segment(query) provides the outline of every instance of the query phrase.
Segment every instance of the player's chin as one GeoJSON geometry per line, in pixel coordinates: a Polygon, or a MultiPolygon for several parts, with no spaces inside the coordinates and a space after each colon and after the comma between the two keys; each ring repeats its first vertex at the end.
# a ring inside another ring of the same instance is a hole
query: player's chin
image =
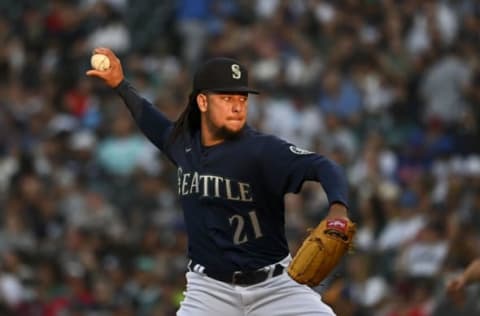
{"type": "Polygon", "coordinates": [[[241,131],[245,125],[245,121],[243,120],[229,120],[225,127],[226,130],[230,133],[237,133],[241,131]]]}

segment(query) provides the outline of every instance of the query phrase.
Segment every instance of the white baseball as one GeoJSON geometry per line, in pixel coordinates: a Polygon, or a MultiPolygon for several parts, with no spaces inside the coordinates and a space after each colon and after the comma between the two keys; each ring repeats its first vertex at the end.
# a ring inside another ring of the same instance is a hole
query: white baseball
{"type": "Polygon", "coordinates": [[[104,71],[110,68],[110,61],[108,57],[106,55],[102,54],[93,54],[91,58],[91,66],[95,69],[100,71],[104,71]]]}

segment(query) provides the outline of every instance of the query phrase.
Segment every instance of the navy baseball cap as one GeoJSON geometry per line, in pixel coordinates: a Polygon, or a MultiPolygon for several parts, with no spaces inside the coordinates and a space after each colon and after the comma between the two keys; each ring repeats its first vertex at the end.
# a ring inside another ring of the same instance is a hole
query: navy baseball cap
{"type": "Polygon", "coordinates": [[[237,60],[229,58],[219,57],[209,60],[199,67],[194,76],[193,81],[193,91],[200,91],[225,92],[240,92],[258,94],[258,91],[248,86],[248,70],[240,64],[237,60]]]}

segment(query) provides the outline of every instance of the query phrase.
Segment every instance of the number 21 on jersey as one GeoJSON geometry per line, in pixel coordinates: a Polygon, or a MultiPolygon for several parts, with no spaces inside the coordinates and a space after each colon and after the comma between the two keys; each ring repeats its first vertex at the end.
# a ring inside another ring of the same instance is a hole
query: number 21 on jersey
{"type": "Polygon", "coordinates": [[[253,210],[248,213],[248,216],[244,216],[237,214],[230,217],[229,220],[230,225],[234,228],[233,241],[234,244],[237,245],[247,242],[249,240],[249,236],[247,234],[244,230],[245,224],[253,226],[254,238],[257,239],[263,236],[256,212],[257,211],[253,210]]]}

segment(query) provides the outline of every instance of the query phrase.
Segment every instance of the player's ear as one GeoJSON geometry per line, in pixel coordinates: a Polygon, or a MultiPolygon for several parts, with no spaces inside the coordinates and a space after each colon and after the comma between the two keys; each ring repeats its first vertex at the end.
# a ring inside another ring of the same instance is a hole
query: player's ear
{"type": "Polygon", "coordinates": [[[207,96],[207,95],[203,93],[199,93],[196,98],[197,104],[200,111],[201,112],[206,112],[208,107],[207,96]]]}

